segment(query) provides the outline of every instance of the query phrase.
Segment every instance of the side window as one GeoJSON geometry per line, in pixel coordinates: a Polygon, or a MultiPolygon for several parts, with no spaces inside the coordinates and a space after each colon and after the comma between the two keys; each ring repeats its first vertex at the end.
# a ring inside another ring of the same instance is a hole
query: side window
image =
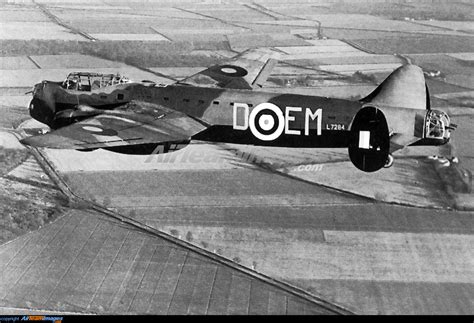
{"type": "Polygon", "coordinates": [[[117,94],[117,99],[119,100],[123,100],[124,99],[124,95],[122,93],[118,93],[120,94],[117,94]]]}

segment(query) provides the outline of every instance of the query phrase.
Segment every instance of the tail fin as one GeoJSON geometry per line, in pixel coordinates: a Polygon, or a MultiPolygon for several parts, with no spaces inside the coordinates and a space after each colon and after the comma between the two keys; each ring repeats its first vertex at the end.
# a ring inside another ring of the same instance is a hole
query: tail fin
{"type": "Polygon", "coordinates": [[[372,103],[378,106],[391,106],[396,107],[418,109],[422,110],[429,109],[430,104],[428,90],[425,81],[423,71],[419,66],[408,64],[410,65],[404,65],[398,68],[393,72],[370,94],[361,100],[361,102],[368,103],[372,103]]]}

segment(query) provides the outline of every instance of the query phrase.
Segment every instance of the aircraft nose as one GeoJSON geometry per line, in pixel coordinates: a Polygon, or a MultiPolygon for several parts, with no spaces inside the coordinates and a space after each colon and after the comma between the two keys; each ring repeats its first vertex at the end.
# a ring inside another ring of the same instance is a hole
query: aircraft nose
{"type": "Polygon", "coordinates": [[[35,97],[31,100],[31,101],[28,107],[29,112],[30,116],[36,120],[49,126],[50,126],[51,123],[54,117],[54,113],[45,102],[42,101],[35,97]]]}

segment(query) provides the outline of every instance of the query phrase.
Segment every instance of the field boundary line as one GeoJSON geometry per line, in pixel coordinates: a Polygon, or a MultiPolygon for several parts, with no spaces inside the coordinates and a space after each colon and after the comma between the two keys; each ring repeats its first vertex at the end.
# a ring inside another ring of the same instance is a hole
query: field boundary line
{"type": "Polygon", "coordinates": [[[369,54],[377,54],[377,53],[372,51],[365,48],[359,44],[357,44],[357,43],[347,39],[341,39],[341,41],[352,47],[353,47],[359,50],[369,54]]]}
{"type": "Polygon", "coordinates": [[[220,18],[214,17],[210,15],[207,15],[197,12],[182,8],[178,7],[172,7],[175,9],[201,16],[207,18],[215,20],[220,22],[224,24],[240,28],[248,30],[252,30],[252,29],[245,26],[240,25],[235,23],[224,20],[220,18]]]}
{"type": "Polygon", "coordinates": [[[173,40],[172,39],[168,37],[164,34],[158,31],[155,27],[151,26],[148,27],[152,30],[152,31],[166,39],[171,42],[175,41],[173,40]]]}
{"type": "Polygon", "coordinates": [[[42,4],[38,3],[34,0],[31,1],[49,18],[56,24],[63,27],[67,29],[71,32],[75,34],[77,34],[91,41],[96,41],[99,40],[86,33],[65,23],[60,19],[48,10],[46,6],[42,4]]]}
{"type": "Polygon", "coordinates": [[[29,55],[27,56],[26,56],[38,69],[42,69],[42,67],[29,55]]]}

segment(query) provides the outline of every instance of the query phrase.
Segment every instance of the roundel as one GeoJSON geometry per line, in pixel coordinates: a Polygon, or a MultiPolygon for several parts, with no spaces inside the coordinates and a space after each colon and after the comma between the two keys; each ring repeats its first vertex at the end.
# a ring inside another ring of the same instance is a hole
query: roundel
{"type": "Polygon", "coordinates": [[[82,129],[92,134],[100,135],[105,136],[114,136],[118,134],[117,131],[116,131],[112,129],[104,129],[98,126],[94,125],[84,125],[83,124],[82,129]]]}
{"type": "Polygon", "coordinates": [[[271,103],[263,103],[256,106],[251,112],[249,116],[249,126],[251,131],[254,136],[261,140],[265,141],[269,141],[277,139],[282,133],[284,129],[285,123],[284,117],[281,109],[277,106],[271,103]]]}
{"type": "Polygon", "coordinates": [[[213,72],[230,77],[242,77],[248,74],[247,70],[241,67],[233,65],[218,65],[211,68],[213,72]]]}

